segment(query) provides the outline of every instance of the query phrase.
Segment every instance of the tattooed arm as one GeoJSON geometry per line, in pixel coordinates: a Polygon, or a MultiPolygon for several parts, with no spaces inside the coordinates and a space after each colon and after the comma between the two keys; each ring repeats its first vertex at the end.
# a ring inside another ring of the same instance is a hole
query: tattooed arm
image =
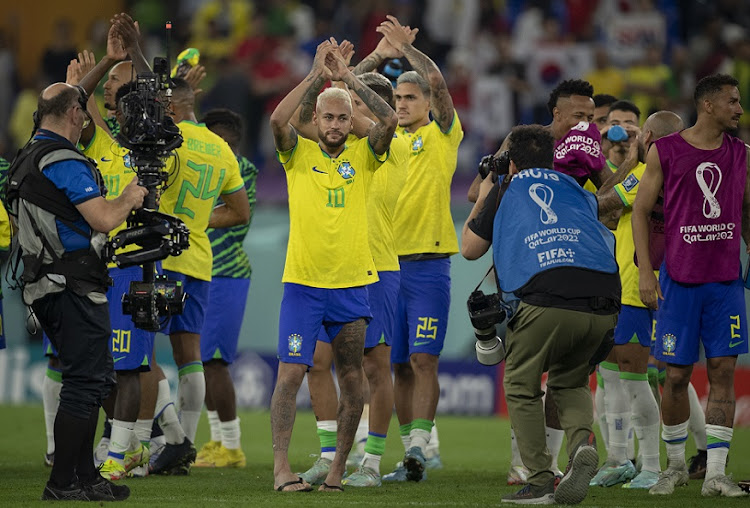
{"type": "Polygon", "coordinates": [[[314,112],[316,107],[317,97],[326,81],[325,77],[321,75],[315,78],[310,84],[310,86],[303,96],[301,103],[295,112],[290,122],[299,134],[306,138],[317,142],[318,138],[317,131],[312,121],[314,112]]]}
{"type": "Polygon", "coordinates": [[[288,94],[278,105],[271,115],[270,122],[274,137],[275,145],[278,151],[282,152],[287,151],[294,147],[297,141],[297,133],[291,122],[295,111],[309,92],[323,80],[323,84],[332,74],[325,64],[326,55],[332,51],[332,45],[330,41],[325,41],[318,46],[312,68],[307,77],[288,94]]]}
{"type": "Polygon", "coordinates": [[[410,41],[406,32],[395,17],[388,15],[388,21],[383,22],[377,29],[392,46],[400,50],[408,60],[415,71],[429,83],[431,91],[431,110],[433,117],[443,132],[448,132],[454,119],[454,109],[453,102],[442,74],[436,64],[426,55],[414,47],[410,41]]]}
{"type": "MultiPolygon", "coordinates": [[[[404,54],[398,49],[392,46],[384,36],[379,42],[375,49],[356,66],[353,71],[356,76],[368,72],[375,71],[385,59],[403,58],[404,54]]],[[[402,27],[409,40],[409,44],[413,42],[419,30],[408,27],[402,27]]]]}
{"type": "Polygon", "coordinates": [[[339,79],[361,98],[378,120],[370,130],[368,136],[370,145],[376,154],[381,155],[388,150],[397,125],[397,118],[392,108],[377,94],[364,84],[348,69],[344,60],[338,52],[330,52],[326,60],[326,64],[331,71],[334,79],[339,79]]]}

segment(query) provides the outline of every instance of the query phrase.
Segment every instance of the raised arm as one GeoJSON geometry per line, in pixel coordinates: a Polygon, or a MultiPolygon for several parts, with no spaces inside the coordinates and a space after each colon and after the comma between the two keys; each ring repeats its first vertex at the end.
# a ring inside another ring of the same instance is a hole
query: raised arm
{"type": "Polygon", "coordinates": [[[663,185],[663,175],[657,147],[653,144],[647,156],[646,162],[647,166],[639,185],[632,213],[632,225],[636,256],[638,261],[640,298],[647,307],[654,309],[658,308],[657,296],[663,299],[660,287],[655,275],[650,256],[649,224],[650,216],[663,185]]]}
{"type": "Polygon", "coordinates": [[[134,21],[128,14],[122,13],[114,16],[112,23],[122,43],[122,46],[130,57],[132,61],[136,73],[150,72],[151,69],[140,47],[139,43],[140,33],[138,23],[134,21]]]}
{"type": "Polygon", "coordinates": [[[333,79],[342,81],[361,98],[378,120],[370,130],[368,136],[370,145],[376,154],[381,155],[387,151],[393,138],[398,120],[394,110],[377,94],[359,80],[347,67],[344,59],[338,51],[328,52],[326,59],[326,64],[332,72],[333,79]]]}
{"type": "Polygon", "coordinates": [[[447,85],[437,65],[426,55],[414,47],[403,27],[394,16],[388,15],[388,20],[383,22],[376,30],[384,35],[389,44],[401,51],[408,60],[415,71],[429,83],[431,91],[431,97],[430,101],[432,116],[438,124],[443,132],[447,132],[452,124],[455,110],[447,85]]]}
{"type": "MultiPolygon", "coordinates": [[[[355,75],[359,75],[364,73],[373,71],[378,68],[385,59],[403,58],[404,54],[399,50],[395,48],[383,37],[379,42],[375,49],[356,66],[353,71],[355,75]]],[[[404,27],[405,31],[409,37],[409,43],[413,42],[419,30],[408,27],[404,27]]]]}
{"type": "MultiPolygon", "coordinates": [[[[313,96],[317,97],[317,94],[322,86],[332,75],[325,62],[326,56],[334,49],[330,41],[324,41],[318,46],[311,70],[307,77],[282,99],[271,115],[270,122],[277,150],[281,152],[288,151],[296,145],[297,139],[297,133],[291,123],[295,111],[305,99],[314,101],[313,96]]],[[[309,111],[310,121],[316,104],[312,101],[312,107],[309,111]]]]}

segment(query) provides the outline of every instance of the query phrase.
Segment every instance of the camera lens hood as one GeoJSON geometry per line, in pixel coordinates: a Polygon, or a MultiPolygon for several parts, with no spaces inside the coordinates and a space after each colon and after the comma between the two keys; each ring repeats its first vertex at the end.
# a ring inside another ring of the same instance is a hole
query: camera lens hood
{"type": "Polygon", "coordinates": [[[481,364],[489,366],[496,365],[505,359],[505,348],[503,342],[496,336],[487,340],[477,340],[475,346],[477,359],[481,364]]]}

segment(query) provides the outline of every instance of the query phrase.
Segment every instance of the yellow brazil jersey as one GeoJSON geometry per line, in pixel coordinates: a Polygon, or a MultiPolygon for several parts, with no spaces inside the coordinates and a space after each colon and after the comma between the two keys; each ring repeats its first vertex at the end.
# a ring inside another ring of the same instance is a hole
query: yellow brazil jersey
{"type": "MultiPolygon", "coordinates": [[[[94,135],[87,146],[82,150],[85,155],[95,160],[103,178],[107,191],[106,199],[111,200],[119,196],[123,188],[128,185],[136,175],[135,170],[130,164],[129,150],[121,146],[114,140],[101,127],[97,126],[94,135]]],[[[134,244],[118,249],[117,253],[129,252],[141,248],[134,244]]],[[[110,238],[127,227],[125,221],[109,233],[110,238]]],[[[110,263],[109,268],[115,267],[115,263],[110,263]]]]}
{"type": "Polygon", "coordinates": [[[633,201],[634,202],[639,184],[646,167],[645,163],[639,163],[622,182],[615,185],[614,189],[622,201],[624,206],[623,210],[614,233],[616,240],[616,258],[618,263],[622,289],[622,304],[639,307],[645,307],[639,297],[639,273],[634,261],[635,250],[631,222],[633,201]]]}
{"type": "Polygon", "coordinates": [[[410,149],[409,166],[406,183],[399,197],[395,214],[394,231],[398,255],[429,253],[454,254],[458,252],[458,243],[450,208],[451,190],[451,181],[456,168],[458,147],[463,137],[463,131],[458,117],[455,113],[452,125],[447,133],[443,133],[437,123],[433,121],[411,133],[401,127],[397,128],[397,134],[406,138],[410,149]]]}
{"type": "MultiPolygon", "coordinates": [[[[0,204],[0,251],[6,251],[9,249],[11,238],[11,227],[9,217],[5,207],[1,201],[0,204]]],[[[1,294],[1,288],[0,290],[0,296],[1,294]]]]}
{"type": "Polygon", "coordinates": [[[396,271],[400,269],[393,230],[394,215],[398,199],[406,181],[410,152],[410,148],[404,135],[394,134],[390,147],[389,158],[374,175],[367,196],[367,216],[369,232],[369,244],[377,271],[396,271]]]}
{"type": "Polygon", "coordinates": [[[299,136],[295,148],[277,154],[286,172],[289,200],[290,228],[283,282],[330,289],[355,287],[377,282],[378,278],[368,241],[366,198],[373,174],[387,158],[387,153],[376,157],[366,137],[347,144],[337,158],[332,158],[315,142],[299,136]]]}
{"type": "MultiPolygon", "coordinates": [[[[190,232],[189,242],[190,246],[180,256],[166,258],[162,263],[164,269],[184,274],[200,280],[210,281],[213,261],[211,246],[206,231],[213,208],[220,195],[227,194],[240,190],[244,191],[244,184],[236,157],[226,142],[220,137],[209,130],[205,125],[183,120],[178,125],[183,137],[183,144],[176,150],[179,163],[179,171],[170,178],[168,187],[161,196],[160,211],[174,215],[184,221],[190,232]]],[[[173,158],[171,164],[175,164],[173,158]]]]}

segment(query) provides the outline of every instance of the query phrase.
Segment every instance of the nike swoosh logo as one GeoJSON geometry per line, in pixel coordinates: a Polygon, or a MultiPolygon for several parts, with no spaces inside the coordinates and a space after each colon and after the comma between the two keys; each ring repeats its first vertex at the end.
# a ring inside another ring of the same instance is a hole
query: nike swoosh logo
{"type": "Polygon", "coordinates": [[[423,341],[419,342],[415,342],[414,345],[415,346],[419,346],[426,345],[431,343],[431,341],[423,341]]]}
{"type": "Polygon", "coordinates": [[[116,358],[113,359],[114,364],[115,363],[121,360],[122,359],[127,358],[124,356],[116,358]]]}
{"type": "Polygon", "coordinates": [[[102,157],[101,160],[103,162],[110,162],[113,160],[111,159],[107,159],[106,157],[102,157]]]}
{"type": "Polygon", "coordinates": [[[739,340],[741,341],[733,342],[730,341],[729,346],[731,348],[733,348],[743,343],[745,341],[743,340],[739,340]]]}
{"type": "Polygon", "coordinates": [[[312,171],[319,173],[326,174],[328,173],[326,171],[318,170],[316,165],[312,169],[312,171]]]}

